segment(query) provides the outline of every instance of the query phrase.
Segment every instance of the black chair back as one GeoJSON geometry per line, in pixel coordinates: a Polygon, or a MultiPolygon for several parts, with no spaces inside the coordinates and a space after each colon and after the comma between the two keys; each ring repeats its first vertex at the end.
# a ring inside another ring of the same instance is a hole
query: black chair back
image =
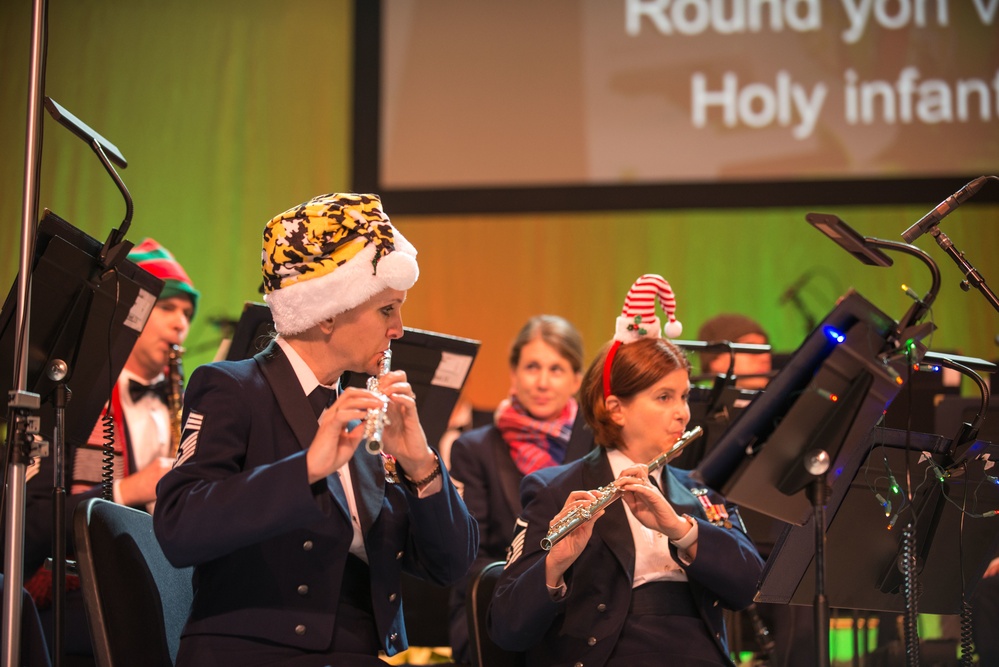
{"type": "Polygon", "coordinates": [[[434,584],[403,573],[401,579],[404,617],[409,646],[444,647],[449,646],[448,626],[448,616],[450,588],[434,584]]]}
{"type": "Polygon", "coordinates": [[[152,517],[148,513],[96,498],[80,503],[74,517],[74,529],[81,584],[98,667],[129,667],[135,665],[154,667],[173,667],[179,645],[181,631],[189,613],[193,595],[191,576],[192,568],[177,569],[167,561],[153,533],[152,517]]]}
{"type": "Polygon", "coordinates": [[[486,565],[473,579],[467,593],[466,611],[468,616],[469,646],[473,667],[524,667],[526,658],[523,653],[504,650],[495,644],[489,636],[487,612],[497,582],[506,564],[502,560],[486,565]]]}

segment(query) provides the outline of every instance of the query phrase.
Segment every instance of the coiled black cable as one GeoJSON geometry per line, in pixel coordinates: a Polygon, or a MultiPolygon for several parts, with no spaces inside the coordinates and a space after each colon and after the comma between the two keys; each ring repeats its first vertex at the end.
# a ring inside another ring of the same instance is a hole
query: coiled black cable
{"type": "Polygon", "coordinates": [[[101,479],[102,499],[113,502],[114,461],[115,426],[111,408],[111,401],[109,400],[107,407],[101,418],[102,441],[101,479]]]}
{"type": "Polygon", "coordinates": [[[906,667],[919,667],[918,606],[915,540],[915,526],[910,522],[906,527],[903,536],[903,559],[904,591],[906,600],[905,629],[906,667]]]}
{"type": "MultiPolygon", "coordinates": [[[[967,480],[964,485],[964,491],[959,524],[958,555],[958,560],[961,576],[960,648],[961,652],[961,667],[972,667],[975,650],[973,632],[972,608],[967,596],[964,563],[963,541],[964,537],[964,525],[967,514],[968,496],[968,485],[967,480]]],[[[966,480],[967,479],[968,465],[966,460],[963,465],[966,480]]]]}
{"type": "MultiPolygon", "coordinates": [[[[117,378],[109,373],[108,381],[109,385],[108,401],[104,412],[101,418],[102,442],[101,478],[102,498],[113,503],[115,426],[112,408],[114,393],[114,388],[117,378]]],[[[120,285],[118,272],[116,268],[112,268],[109,272],[115,282],[115,303],[112,313],[111,324],[117,316],[117,307],[120,300],[120,285]]],[[[112,337],[109,329],[108,342],[108,350],[109,369],[114,365],[110,362],[113,358],[112,337]]]]}
{"type": "Polygon", "coordinates": [[[973,659],[975,651],[973,636],[973,629],[972,606],[967,600],[962,599],[960,618],[960,637],[961,663],[962,667],[971,667],[975,661],[973,659]]]}

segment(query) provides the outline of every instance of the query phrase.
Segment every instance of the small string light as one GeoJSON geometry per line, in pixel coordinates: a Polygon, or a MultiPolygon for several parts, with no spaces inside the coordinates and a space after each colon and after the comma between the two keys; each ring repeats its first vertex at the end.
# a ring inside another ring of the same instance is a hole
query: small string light
{"type": "Polygon", "coordinates": [[[891,501],[884,498],[881,494],[877,494],[876,497],[881,504],[885,511],[885,516],[888,517],[891,515],[891,501]]]}
{"type": "Polygon", "coordinates": [[[905,293],[908,296],[918,303],[922,301],[916,292],[907,285],[902,283],[901,288],[905,293]]]}
{"type": "Polygon", "coordinates": [[[821,388],[817,388],[816,393],[820,396],[832,402],[836,402],[840,399],[837,394],[821,388]]]}

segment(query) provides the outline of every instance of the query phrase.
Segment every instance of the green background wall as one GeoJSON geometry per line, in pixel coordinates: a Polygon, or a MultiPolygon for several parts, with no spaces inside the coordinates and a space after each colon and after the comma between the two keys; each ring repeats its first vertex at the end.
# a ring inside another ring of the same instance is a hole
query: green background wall
{"type": "MultiPolygon", "coordinates": [[[[211,317],[237,318],[244,301],[258,300],[260,231],[269,217],[319,193],[350,189],[352,4],[346,0],[243,1],[51,0],[46,93],[116,144],[130,162],[120,173],[136,203],[129,239],[155,238],[176,253],[205,296],[188,341],[187,370],[211,359],[220,340],[211,317]]],[[[775,200],[772,208],[463,216],[391,216],[420,251],[422,275],[404,310],[406,325],[482,340],[484,344],[465,391],[475,406],[492,407],[507,391],[506,353],[509,341],[527,316],[541,312],[559,313],[579,324],[591,355],[611,334],[628,287],[641,272],[663,273],[674,285],[686,337],[693,337],[701,321],[722,310],[736,310],[755,316],[769,328],[777,350],[793,351],[805,333],[800,314],[777,302],[783,290],[806,271],[817,271],[801,294],[813,315],[820,319],[847,288],[854,287],[890,315],[899,318],[910,303],[898,287],[905,282],[922,294],[929,286],[929,275],[920,262],[896,253],[892,270],[863,266],[803,221],[808,209],[836,213],[864,235],[900,241],[898,234],[951,192],[927,192],[909,205],[896,206],[784,208],[775,200]]],[[[21,221],[31,2],[19,0],[0,9],[0,286],[12,284],[16,272],[21,221]]],[[[90,149],[46,115],[39,202],[102,241],[124,216],[122,199],[90,149]]],[[[999,316],[977,292],[961,292],[957,267],[927,236],[917,242],[939,262],[944,283],[932,314],[939,327],[931,347],[995,359],[999,316]]],[[[945,231],[985,277],[999,282],[999,205],[970,203],[946,219],[945,231]]]]}

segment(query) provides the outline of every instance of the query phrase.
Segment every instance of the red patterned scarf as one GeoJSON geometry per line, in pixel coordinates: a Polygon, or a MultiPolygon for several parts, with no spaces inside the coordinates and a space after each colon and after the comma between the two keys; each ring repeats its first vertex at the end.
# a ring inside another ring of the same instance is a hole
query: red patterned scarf
{"type": "Polygon", "coordinates": [[[568,443],[576,416],[578,407],[575,399],[570,399],[559,416],[555,419],[543,421],[531,417],[516,398],[512,396],[505,408],[501,410],[496,419],[496,425],[510,448],[511,457],[519,470],[525,475],[540,469],[561,464],[564,460],[568,443]]]}

